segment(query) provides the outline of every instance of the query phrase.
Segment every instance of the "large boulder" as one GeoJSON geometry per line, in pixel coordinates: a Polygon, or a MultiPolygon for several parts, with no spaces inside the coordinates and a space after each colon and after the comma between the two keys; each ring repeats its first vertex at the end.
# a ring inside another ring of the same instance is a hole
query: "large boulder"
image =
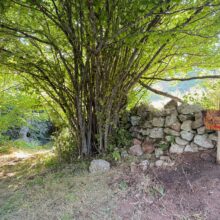
{"type": "Polygon", "coordinates": [[[154,129],[150,129],[150,133],[149,137],[157,139],[159,139],[163,138],[164,134],[163,128],[152,128],[154,129]]]}
{"type": "Polygon", "coordinates": [[[182,139],[189,141],[191,141],[193,139],[194,135],[192,132],[188,131],[182,131],[180,132],[182,139]]]}
{"type": "Polygon", "coordinates": [[[153,117],[152,124],[153,126],[158,127],[163,127],[164,125],[165,119],[162,117],[155,117],[154,119],[153,117]]]}
{"type": "Polygon", "coordinates": [[[191,105],[187,104],[183,104],[179,106],[178,105],[178,109],[177,107],[179,113],[182,114],[186,115],[188,114],[197,113],[202,111],[202,107],[199,105],[195,104],[191,105]]]}
{"type": "Polygon", "coordinates": [[[187,131],[191,131],[192,129],[192,121],[191,120],[187,120],[183,122],[181,126],[181,129],[187,131]]]}
{"type": "Polygon", "coordinates": [[[180,154],[184,152],[184,150],[185,146],[180,145],[176,144],[173,143],[170,148],[170,150],[169,148],[170,153],[180,154]]]}
{"type": "Polygon", "coordinates": [[[196,135],[194,139],[194,143],[204,148],[214,148],[214,145],[210,139],[209,139],[207,134],[203,134],[205,135],[196,135]]]}
{"type": "Polygon", "coordinates": [[[141,145],[137,144],[138,145],[133,145],[133,146],[129,148],[129,153],[134,156],[140,156],[144,153],[143,152],[141,145]]]}
{"type": "Polygon", "coordinates": [[[98,160],[92,160],[90,165],[89,170],[92,173],[101,173],[106,172],[110,170],[110,163],[106,161],[101,159],[96,159],[98,160]]]}

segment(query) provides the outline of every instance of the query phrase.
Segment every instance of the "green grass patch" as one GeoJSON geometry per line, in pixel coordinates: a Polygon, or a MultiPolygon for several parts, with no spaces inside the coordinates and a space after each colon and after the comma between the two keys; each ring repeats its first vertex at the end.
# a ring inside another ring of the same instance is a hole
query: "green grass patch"
{"type": "Polygon", "coordinates": [[[9,197],[9,198],[5,200],[4,204],[0,207],[0,218],[1,220],[1,216],[5,216],[10,213],[15,211],[18,210],[22,203],[23,197],[22,193],[20,192],[15,192],[14,194],[9,197]]]}

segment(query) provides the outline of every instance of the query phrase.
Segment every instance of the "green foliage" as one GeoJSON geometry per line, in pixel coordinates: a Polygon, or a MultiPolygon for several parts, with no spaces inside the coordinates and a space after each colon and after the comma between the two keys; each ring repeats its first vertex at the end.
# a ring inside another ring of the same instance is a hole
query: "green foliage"
{"type": "Polygon", "coordinates": [[[190,103],[194,103],[199,104],[205,108],[203,109],[220,109],[220,81],[218,80],[207,80],[206,82],[202,83],[196,87],[192,89],[183,97],[185,102],[190,103]]]}
{"type": "Polygon", "coordinates": [[[24,197],[23,193],[19,192],[14,192],[9,198],[5,199],[4,203],[1,207],[0,205],[0,217],[1,219],[1,215],[5,215],[19,208],[19,206],[22,202],[23,197],[24,197]]]}
{"type": "Polygon", "coordinates": [[[72,135],[69,129],[64,127],[55,139],[54,141],[55,153],[57,154],[59,161],[63,161],[70,162],[74,159],[74,157],[76,154],[76,149],[77,151],[76,145],[76,141],[74,137],[72,135]]]}
{"type": "MultiPolygon", "coordinates": [[[[108,148],[108,134],[117,123],[117,115],[127,102],[126,98],[128,94],[128,108],[133,107],[138,100],[147,96],[142,90],[137,97],[133,93],[137,92],[136,84],[141,80],[150,85],[155,81],[155,77],[168,78],[178,75],[185,77],[185,73],[195,67],[206,68],[220,67],[219,39],[220,17],[218,0],[208,2],[204,0],[187,1],[183,0],[167,1],[151,0],[126,0],[108,1],[104,0],[94,1],[81,0],[76,1],[28,0],[7,0],[0,4],[1,11],[0,32],[0,66],[9,72],[21,75],[24,81],[30,85],[37,93],[42,95],[50,104],[53,113],[59,114],[58,124],[62,124],[60,118],[78,135],[77,140],[82,153],[87,154],[93,146],[97,146],[102,151],[108,148]]],[[[116,145],[122,145],[125,140],[116,140],[116,145]]],[[[13,111],[7,107],[5,111],[13,111]]]]}
{"type": "Polygon", "coordinates": [[[109,149],[110,151],[116,148],[123,148],[129,146],[131,142],[131,136],[129,131],[127,131],[129,130],[123,127],[124,126],[119,125],[118,128],[115,129],[110,137],[110,141],[108,142],[110,142],[109,149]]]}
{"type": "Polygon", "coordinates": [[[160,149],[161,148],[163,151],[168,149],[169,147],[169,143],[164,142],[160,142],[158,145],[160,149]]]}
{"type": "Polygon", "coordinates": [[[0,147],[0,154],[7,154],[11,153],[11,148],[9,146],[5,145],[1,146],[0,147]]]}
{"type": "Polygon", "coordinates": [[[128,99],[127,110],[129,110],[133,108],[141,103],[143,104],[147,104],[149,101],[149,91],[139,85],[136,85],[128,94],[128,99]]]}
{"type": "Polygon", "coordinates": [[[46,113],[46,109],[39,95],[36,94],[34,90],[26,87],[22,84],[21,80],[18,76],[14,75],[0,74],[0,85],[1,89],[0,94],[0,132],[6,131],[10,128],[23,126],[27,124],[27,120],[48,120],[48,114],[46,113]]]}
{"type": "Polygon", "coordinates": [[[121,160],[121,156],[120,152],[117,148],[113,150],[112,155],[113,159],[116,161],[117,161],[121,160]]]}

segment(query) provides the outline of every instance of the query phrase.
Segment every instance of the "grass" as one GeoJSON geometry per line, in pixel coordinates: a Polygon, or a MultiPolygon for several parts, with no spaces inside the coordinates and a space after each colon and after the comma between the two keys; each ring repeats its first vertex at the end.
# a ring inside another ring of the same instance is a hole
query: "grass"
{"type": "Polygon", "coordinates": [[[5,201],[3,206],[0,209],[0,219],[13,219],[15,215],[19,219],[88,219],[88,216],[94,219],[98,216],[99,217],[105,215],[106,203],[108,203],[113,194],[105,181],[105,176],[94,176],[88,175],[88,172],[80,175],[79,177],[72,174],[73,170],[69,167],[58,172],[50,173],[45,176],[37,176],[33,179],[27,181],[24,187],[15,192],[5,201]]]}
{"type": "MultiPolygon", "coordinates": [[[[4,204],[0,207],[0,213],[7,216],[8,215],[13,212],[18,210],[20,205],[23,201],[23,196],[21,192],[17,192],[17,193],[12,194],[9,198],[5,200],[4,204]]],[[[1,218],[1,214],[0,215],[1,218]]]]}
{"type": "MultiPolygon", "coordinates": [[[[37,219],[45,220],[49,219],[62,220],[76,219],[81,220],[89,219],[93,220],[126,219],[146,219],[149,213],[151,208],[150,204],[154,204],[158,212],[162,212],[164,199],[169,193],[162,184],[151,178],[151,176],[145,173],[131,173],[129,167],[131,158],[123,162],[119,163],[108,172],[103,174],[91,174],[88,172],[89,160],[85,161],[79,160],[71,164],[60,164],[55,156],[49,151],[32,152],[19,149],[19,155],[24,157],[16,157],[17,150],[9,155],[0,155],[0,219],[3,220],[33,220],[37,219]],[[144,212],[144,218],[140,217],[144,212]],[[121,219],[118,215],[123,216],[121,219]]],[[[189,219],[202,220],[203,215],[199,213],[182,212],[176,214],[178,220],[189,219]]],[[[174,206],[170,206],[171,210],[174,206]]]]}

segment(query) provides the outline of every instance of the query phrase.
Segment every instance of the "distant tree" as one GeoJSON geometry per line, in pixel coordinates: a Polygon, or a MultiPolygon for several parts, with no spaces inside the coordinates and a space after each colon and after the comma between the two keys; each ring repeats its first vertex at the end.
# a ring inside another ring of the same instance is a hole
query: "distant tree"
{"type": "Polygon", "coordinates": [[[0,61],[1,65],[22,76],[34,87],[47,93],[59,106],[65,114],[72,132],[76,137],[81,154],[88,154],[94,151],[102,152],[107,149],[109,136],[117,124],[120,112],[126,104],[128,92],[139,82],[148,89],[151,89],[150,85],[157,80],[171,79],[178,72],[182,74],[194,67],[205,68],[220,67],[219,51],[220,5],[219,0],[129,0],[6,0],[1,2],[0,35],[0,61]]]}
{"type": "Polygon", "coordinates": [[[48,120],[48,115],[43,104],[41,99],[39,95],[32,90],[24,86],[18,76],[9,74],[0,74],[0,138],[1,140],[1,135],[6,133],[8,129],[10,129],[27,125],[28,120],[48,120]]]}

